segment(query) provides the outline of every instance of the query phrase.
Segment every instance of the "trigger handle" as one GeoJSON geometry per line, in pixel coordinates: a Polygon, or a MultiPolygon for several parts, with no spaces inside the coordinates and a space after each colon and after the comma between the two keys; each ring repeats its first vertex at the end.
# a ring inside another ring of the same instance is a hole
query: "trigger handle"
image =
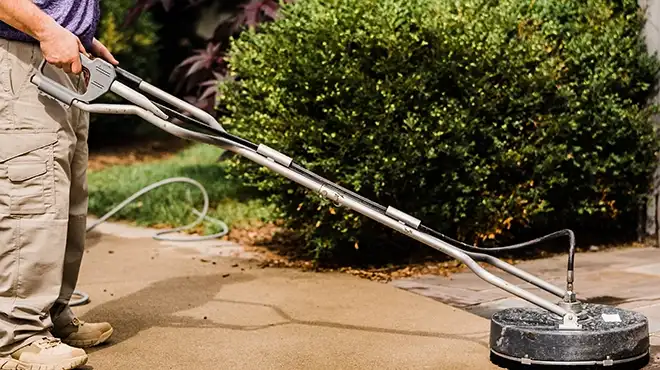
{"type": "Polygon", "coordinates": [[[42,60],[36,72],[31,78],[31,82],[37,86],[42,91],[68,105],[70,105],[76,100],[89,103],[110,91],[111,86],[116,77],[116,72],[114,66],[99,58],[91,59],[80,52],[81,64],[83,68],[83,74],[87,71],[89,80],[86,84],[86,90],[84,94],[79,93],[65,87],[61,84],[46,76],[44,72],[47,62],[45,59],[42,60]]]}

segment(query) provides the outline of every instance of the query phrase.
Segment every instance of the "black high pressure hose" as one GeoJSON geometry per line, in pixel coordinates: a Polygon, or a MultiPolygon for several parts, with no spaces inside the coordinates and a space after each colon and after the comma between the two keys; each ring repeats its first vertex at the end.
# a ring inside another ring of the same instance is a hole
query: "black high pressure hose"
{"type": "Polygon", "coordinates": [[[563,236],[569,236],[569,248],[567,268],[567,288],[569,292],[573,292],[574,274],[575,239],[575,236],[572,230],[568,229],[561,230],[532,240],[507,246],[492,248],[485,248],[473,246],[451,238],[424,225],[420,225],[420,229],[424,231],[432,234],[448,242],[455,243],[467,249],[484,252],[495,252],[518,249],[541,243],[548,240],[563,236]]]}
{"type": "MultiPolygon", "coordinates": [[[[483,248],[470,245],[452,238],[422,224],[420,224],[419,229],[435,236],[442,240],[451,244],[455,247],[464,251],[469,250],[481,252],[498,252],[519,249],[541,243],[548,240],[563,236],[569,236],[569,245],[567,269],[567,287],[569,292],[573,291],[574,273],[575,236],[572,230],[568,229],[561,230],[529,241],[501,247],[491,248],[483,248]]],[[[388,209],[384,206],[379,204],[328,180],[307,169],[293,160],[290,165],[290,168],[307,177],[322,183],[327,186],[334,188],[339,192],[346,194],[373,208],[379,212],[385,214],[388,209]]],[[[219,131],[196,119],[185,115],[160,103],[154,102],[159,108],[164,110],[180,119],[179,120],[204,126],[214,133],[239,143],[252,150],[256,151],[259,146],[245,139],[233,135],[226,132],[219,131]]]]}

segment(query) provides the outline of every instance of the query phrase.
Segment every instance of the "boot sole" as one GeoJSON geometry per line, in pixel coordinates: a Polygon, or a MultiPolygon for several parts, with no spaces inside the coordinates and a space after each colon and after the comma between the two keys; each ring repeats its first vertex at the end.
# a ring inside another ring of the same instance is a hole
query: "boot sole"
{"type": "Polygon", "coordinates": [[[17,361],[17,365],[16,370],[72,370],[77,368],[86,364],[88,360],[88,355],[78,357],[74,358],[63,361],[55,365],[51,365],[34,363],[30,364],[17,361]]]}
{"type": "Polygon", "coordinates": [[[71,346],[79,348],[87,348],[96,346],[101,344],[105,342],[113,335],[114,329],[110,329],[110,330],[102,334],[99,338],[95,339],[85,340],[63,340],[64,343],[71,346]]]}

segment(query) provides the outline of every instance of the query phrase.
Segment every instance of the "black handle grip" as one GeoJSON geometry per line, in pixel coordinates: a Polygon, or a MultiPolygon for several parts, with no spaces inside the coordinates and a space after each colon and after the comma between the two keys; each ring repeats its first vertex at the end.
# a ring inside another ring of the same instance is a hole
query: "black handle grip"
{"type": "Polygon", "coordinates": [[[141,84],[143,80],[139,77],[119,67],[115,67],[116,72],[118,76],[132,83],[137,86],[141,84]]]}

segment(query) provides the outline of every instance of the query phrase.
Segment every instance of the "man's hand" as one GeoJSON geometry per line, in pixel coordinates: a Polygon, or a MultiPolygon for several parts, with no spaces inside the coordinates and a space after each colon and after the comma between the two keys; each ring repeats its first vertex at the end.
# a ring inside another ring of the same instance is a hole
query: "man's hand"
{"type": "Polygon", "coordinates": [[[92,54],[105,60],[109,62],[114,65],[118,65],[119,63],[114,57],[110,51],[99,41],[95,37],[92,44],[91,49],[92,54]]]}
{"type": "Polygon", "coordinates": [[[48,30],[42,31],[42,36],[39,40],[41,50],[47,62],[61,68],[68,73],[78,74],[82,71],[82,67],[80,59],[80,53],[87,53],[78,37],[63,27],[53,22],[48,30]]]}

